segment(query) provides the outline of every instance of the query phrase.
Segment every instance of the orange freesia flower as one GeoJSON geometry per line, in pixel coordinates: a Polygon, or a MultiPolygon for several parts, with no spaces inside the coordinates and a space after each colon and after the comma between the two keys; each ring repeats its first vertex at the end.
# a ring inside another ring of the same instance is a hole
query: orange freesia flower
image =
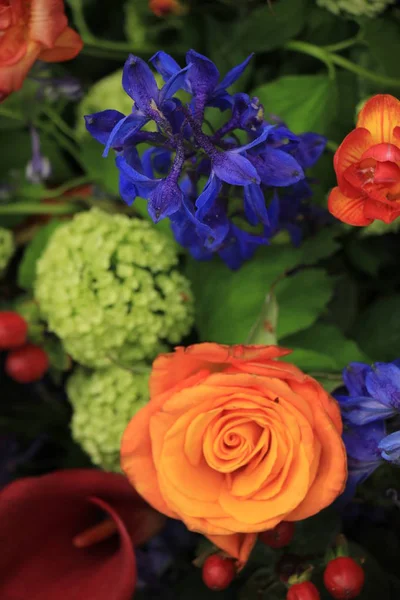
{"type": "Polygon", "coordinates": [[[37,59],[48,62],[59,62],[74,58],[81,50],[83,43],[79,35],[69,27],[65,14],[63,0],[0,0],[0,100],[21,87],[28,72],[37,59]]]}
{"type": "Polygon", "coordinates": [[[204,342],[187,348],[178,347],[174,353],[161,355],[155,360],[150,381],[151,402],[134,416],[124,433],[121,452],[122,467],[136,490],[157,510],[171,517],[183,520],[189,529],[205,534],[211,541],[237,559],[239,568],[245,563],[259,532],[275,526],[282,520],[295,521],[309,517],[330,504],[343,489],[346,479],[346,454],[341,438],[342,424],[338,405],[315,380],[303,373],[293,365],[275,360],[291,351],[272,346],[227,346],[204,342]]]}
{"type": "Polygon", "coordinates": [[[366,102],[358,117],[357,127],[345,138],[335,154],[334,163],[338,184],[330,193],[328,204],[329,211],[337,218],[350,225],[363,226],[368,225],[375,219],[390,223],[400,216],[400,101],[389,95],[377,95],[366,102]]]}

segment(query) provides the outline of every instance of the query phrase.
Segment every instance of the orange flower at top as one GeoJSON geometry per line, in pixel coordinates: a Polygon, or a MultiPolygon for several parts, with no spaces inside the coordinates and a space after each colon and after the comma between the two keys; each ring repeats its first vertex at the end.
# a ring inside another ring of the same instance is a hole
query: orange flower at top
{"type": "Polygon", "coordinates": [[[328,204],[329,211],[337,218],[350,225],[363,226],[368,225],[375,219],[390,223],[400,216],[400,101],[389,95],[376,95],[366,102],[358,117],[357,126],[343,141],[335,154],[334,163],[338,184],[330,193],[328,204]]]}
{"type": "Polygon", "coordinates": [[[291,351],[272,346],[225,346],[212,343],[203,343],[160,356],[155,360],[150,381],[151,401],[134,416],[124,433],[121,452],[122,467],[135,488],[157,510],[171,517],[183,520],[189,529],[205,534],[211,541],[237,559],[239,568],[245,563],[260,531],[275,527],[281,520],[294,521],[309,517],[332,503],[342,490],[346,480],[346,453],[341,439],[342,423],[337,404],[316,381],[291,364],[275,360],[291,351]]]}
{"type": "Polygon", "coordinates": [[[80,51],[83,45],[81,38],[75,31],[68,27],[68,23],[65,14],[63,0],[0,0],[0,102],[12,92],[20,88],[29,70],[37,59],[48,62],[58,62],[74,58],[80,51]]]}

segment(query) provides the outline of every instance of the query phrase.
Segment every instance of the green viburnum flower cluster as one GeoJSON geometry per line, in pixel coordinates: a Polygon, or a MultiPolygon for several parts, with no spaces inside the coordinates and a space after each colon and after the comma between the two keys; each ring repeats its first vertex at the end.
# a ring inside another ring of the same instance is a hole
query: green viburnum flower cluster
{"type": "Polygon", "coordinates": [[[35,296],[49,327],[62,341],[66,350],[77,362],[90,367],[103,367],[115,363],[125,367],[144,359],[152,359],[166,348],[166,343],[177,344],[190,330],[194,318],[193,301],[189,281],[176,270],[178,259],[175,244],[153,228],[149,222],[120,215],[111,215],[98,209],[93,209],[78,215],[55,231],[37,265],[35,296]]]}
{"type": "Polygon", "coordinates": [[[71,425],[73,438],[77,441],[90,457],[95,464],[108,471],[120,471],[119,458],[121,438],[124,431],[133,415],[148,402],[148,381],[149,371],[135,374],[119,367],[112,366],[107,368],[92,371],[83,367],[78,367],[68,381],[67,386],[67,394],[74,410],[71,425]]]}
{"type": "Polygon", "coordinates": [[[10,231],[0,226],[0,274],[4,273],[15,250],[15,247],[13,235],[10,231]]]}
{"type": "Polygon", "coordinates": [[[347,13],[348,15],[357,16],[373,17],[384,11],[388,6],[394,4],[396,0],[317,0],[317,4],[321,7],[325,8],[334,14],[347,13]]]}

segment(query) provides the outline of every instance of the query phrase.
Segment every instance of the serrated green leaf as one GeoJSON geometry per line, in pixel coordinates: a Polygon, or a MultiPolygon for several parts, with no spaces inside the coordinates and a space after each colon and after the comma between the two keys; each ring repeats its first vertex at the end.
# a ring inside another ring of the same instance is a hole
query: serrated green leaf
{"type": "MultiPolygon", "coordinates": [[[[353,340],[347,339],[341,331],[334,324],[318,322],[307,329],[287,337],[280,340],[280,344],[289,348],[301,348],[319,354],[322,360],[322,354],[331,361],[334,361],[334,370],[339,372],[350,362],[354,361],[365,362],[369,362],[369,357],[364,354],[353,340]]],[[[307,371],[318,370],[325,370],[320,366],[317,368],[312,365],[307,371]]],[[[292,360],[298,365],[295,353],[292,360]]]]}
{"type": "Polygon", "coordinates": [[[49,359],[50,365],[54,369],[58,371],[67,371],[71,368],[72,362],[69,356],[65,351],[61,341],[57,338],[53,336],[44,338],[42,345],[43,348],[47,354],[49,359]]]}
{"type": "Polygon", "coordinates": [[[18,284],[20,287],[26,290],[31,290],[34,285],[36,274],[36,263],[44,251],[53,233],[63,222],[57,219],[53,219],[51,222],[41,228],[36,234],[26,249],[19,266],[17,278],[18,284]]]}
{"type": "MultiPolygon", "coordinates": [[[[283,2],[275,3],[272,9],[267,3],[248,13],[248,18],[243,19],[239,19],[231,24],[229,41],[226,45],[230,48],[240,47],[245,52],[262,52],[269,51],[282,46],[287,41],[297,36],[303,28],[306,23],[308,0],[286,0],[283,2]]],[[[225,49],[222,45],[221,52],[225,49]]]]}
{"type": "Polygon", "coordinates": [[[267,248],[263,248],[237,271],[233,272],[218,258],[206,263],[188,259],[187,274],[192,283],[195,299],[197,317],[196,322],[201,340],[230,344],[244,343],[260,313],[266,296],[269,292],[272,284],[287,271],[301,264],[314,264],[337,249],[334,241],[335,231],[326,231],[323,236],[318,235],[308,239],[298,249],[287,244],[273,245],[267,248]]]}
{"type": "Polygon", "coordinates": [[[378,63],[381,71],[391,77],[400,77],[400,63],[398,59],[398,52],[394,52],[394,48],[398,48],[400,37],[400,22],[395,19],[390,15],[377,18],[364,20],[361,29],[363,38],[367,43],[370,50],[371,54],[378,63]]]}
{"type": "Polygon", "coordinates": [[[337,512],[332,507],[323,510],[314,516],[296,523],[294,536],[288,548],[289,551],[300,555],[325,554],[326,549],[335,539],[340,532],[341,525],[341,521],[337,512]]]}
{"type": "Polygon", "coordinates": [[[306,269],[284,279],[278,283],[274,289],[279,307],[279,316],[277,324],[277,331],[278,339],[289,335],[306,328],[316,321],[331,298],[333,293],[333,280],[329,278],[326,272],[321,269],[306,269]]]}
{"type": "Polygon", "coordinates": [[[273,114],[278,115],[288,126],[295,133],[299,134],[304,132],[311,131],[322,134],[326,133],[336,113],[336,105],[337,93],[335,82],[326,75],[288,75],[279,78],[272,82],[263,85],[255,89],[251,94],[258,97],[263,105],[266,115],[273,114]]]}

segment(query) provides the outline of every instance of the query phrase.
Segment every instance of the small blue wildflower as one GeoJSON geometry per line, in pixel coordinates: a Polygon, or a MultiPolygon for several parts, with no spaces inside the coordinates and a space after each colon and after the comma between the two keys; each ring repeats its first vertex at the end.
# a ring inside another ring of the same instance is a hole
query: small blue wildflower
{"type": "Polygon", "coordinates": [[[381,452],[380,454],[379,445],[386,432],[385,422],[382,420],[360,426],[350,427],[346,427],[342,437],[345,444],[348,458],[348,477],[345,490],[339,499],[339,504],[344,504],[351,500],[355,494],[357,486],[364,482],[382,463],[381,452]]]}
{"type": "Polygon", "coordinates": [[[34,127],[31,127],[32,159],[27,163],[25,173],[26,178],[30,183],[37,184],[42,182],[49,178],[51,174],[51,165],[49,159],[41,155],[40,138],[38,132],[34,127]]]}
{"type": "Polygon", "coordinates": [[[336,397],[339,402],[344,420],[355,425],[363,425],[378,420],[390,418],[398,413],[400,409],[400,369],[395,362],[392,363],[377,363],[371,366],[361,363],[350,363],[343,373],[343,379],[350,395],[337,395],[336,397]]]}
{"type": "Polygon", "coordinates": [[[248,58],[228,72],[222,79],[214,62],[192,49],[186,55],[186,66],[182,68],[171,56],[160,50],[150,61],[165,82],[160,89],[149,66],[140,58],[130,55],[123,68],[122,86],[133,102],[131,114],[127,115],[110,109],[84,117],[90,134],[104,146],[104,157],[112,150],[116,152],[116,162],[120,175],[120,192],[123,199],[130,206],[138,196],[147,199],[149,215],[155,222],[168,217],[175,237],[197,260],[207,260],[217,253],[231,269],[236,269],[253,255],[259,245],[265,245],[283,228],[287,229],[296,243],[300,242],[303,232],[298,223],[299,218],[315,223],[319,220],[303,204],[303,199],[311,193],[304,171],[314,164],[325,147],[326,139],[310,132],[296,137],[282,122],[272,124],[265,121],[263,107],[258,100],[243,93],[230,94],[228,89],[241,76],[252,57],[248,58]],[[227,121],[218,129],[210,134],[202,131],[208,107],[216,107],[227,113],[227,121]],[[182,89],[190,96],[187,105],[174,95],[182,89]],[[152,128],[143,129],[151,121],[152,128]]]}
{"type": "Polygon", "coordinates": [[[397,465],[400,465],[400,431],[396,431],[383,438],[380,442],[378,447],[381,453],[382,458],[397,465]]]}

